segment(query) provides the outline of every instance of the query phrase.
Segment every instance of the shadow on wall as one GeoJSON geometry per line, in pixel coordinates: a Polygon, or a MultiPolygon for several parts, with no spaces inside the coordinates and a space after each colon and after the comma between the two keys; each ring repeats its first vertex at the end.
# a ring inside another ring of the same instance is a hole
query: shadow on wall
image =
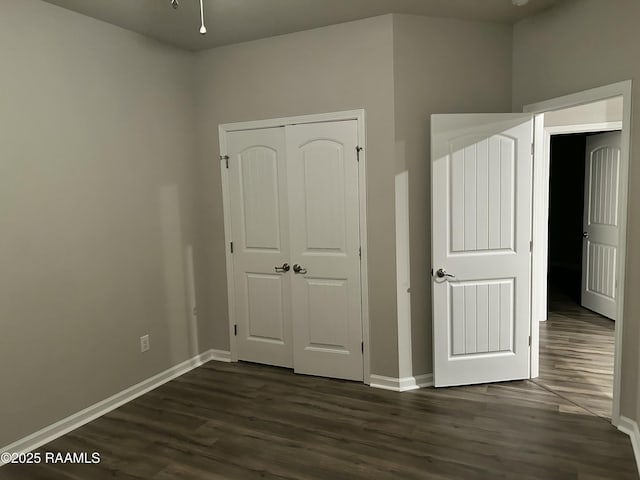
{"type": "Polygon", "coordinates": [[[191,245],[184,246],[180,213],[180,202],[178,186],[174,184],[160,187],[159,196],[159,204],[162,236],[163,270],[166,308],[167,334],[171,364],[175,364],[200,353],[197,320],[194,268],[193,261],[193,249],[191,245]],[[188,351],[185,353],[185,345],[188,351]]]}

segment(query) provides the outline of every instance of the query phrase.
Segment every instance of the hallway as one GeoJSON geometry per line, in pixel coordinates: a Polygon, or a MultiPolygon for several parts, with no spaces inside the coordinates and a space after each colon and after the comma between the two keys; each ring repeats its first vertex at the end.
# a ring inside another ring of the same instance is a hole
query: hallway
{"type": "Polygon", "coordinates": [[[547,321],[540,324],[540,376],[533,382],[563,397],[576,405],[568,407],[568,413],[585,413],[584,410],[601,417],[610,420],[612,413],[613,374],[614,364],[614,322],[580,306],[569,296],[551,288],[549,296],[549,316],[547,321]]]}

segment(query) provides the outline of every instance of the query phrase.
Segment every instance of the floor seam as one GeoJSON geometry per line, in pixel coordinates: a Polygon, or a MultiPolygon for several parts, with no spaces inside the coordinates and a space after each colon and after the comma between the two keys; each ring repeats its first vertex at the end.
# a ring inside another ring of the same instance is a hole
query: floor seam
{"type": "Polygon", "coordinates": [[[530,382],[558,397],[585,411],[591,415],[600,419],[612,425],[611,419],[601,416],[584,406],[579,404],[567,397],[553,390],[546,386],[539,383],[533,379],[529,379],[530,382]]]}

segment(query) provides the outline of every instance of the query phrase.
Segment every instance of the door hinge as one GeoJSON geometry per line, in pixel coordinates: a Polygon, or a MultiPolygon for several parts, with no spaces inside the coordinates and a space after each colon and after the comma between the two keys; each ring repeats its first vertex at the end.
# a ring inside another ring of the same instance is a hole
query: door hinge
{"type": "Polygon", "coordinates": [[[533,241],[530,241],[530,252],[532,252],[533,248],[533,241]]]}
{"type": "Polygon", "coordinates": [[[358,146],[356,146],[357,161],[359,162],[360,160],[360,153],[363,149],[362,147],[358,146]]]}
{"type": "Polygon", "coordinates": [[[232,253],[234,253],[234,249],[233,242],[230,242],[230,253],[234,254],[232,253]]]}
{"type": "Polygon", "coordinates": [[[220,155],[220,159],[221,161],[224,160],[226,165],[227,170],[229,167],[229,156],[227,155],[220,155]]]}
{"type": "Polygon", "coordinates": [[[234,336],[237,336],[238,329],[237,328],[237,324],[234,324],[234,336]]]}
{"type": "Polygon", "coordinates": [[[362,340],[361,345],[361,351],[363,355],[364,352],[364,343],[362,340]]]}
{"type": "Polygon", "coordinates": [[[359,258],[361,259],[362,256],[361,247],[359,247],[359,258]]]}
{"type": "Polygon", "coordinates": [[[531,341],[532,343],[531,336],[529,336],[528,343],[529,346],[531,346],[531,341]]]}
{"type": "Polygon", "coordinates": [[[534,145],[532,142],[531,147],[531,154],[533,157],[534,153],[534,145]]]}

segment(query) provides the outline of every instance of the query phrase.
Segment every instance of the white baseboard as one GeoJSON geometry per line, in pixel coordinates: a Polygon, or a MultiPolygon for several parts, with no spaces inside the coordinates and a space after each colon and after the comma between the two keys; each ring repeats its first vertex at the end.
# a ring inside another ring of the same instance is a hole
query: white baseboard
{"type": "MultiPolygon", "coordinates": [[[[120,392],[85,409],[40,430],[9,445],[0,448],[0,452],[23,453],[31,451],[72,431],[93,420],[178,377],[198,367],[211,360],[230,362],[230,352],[215,350],[209,350],[158,374],[120,392]]],[[[0,460],[0,467],[5,463],[0,460]]]]}
{"type": "Polygon", "coordinates": [[[428,374],[399,378],[382,376],[373,374],[370,377],[370,387],[400,392],[413,390],[421,388],[433,386],[433,374],[428,374]]]}
{"type": "Polygon", "coordinates": [[[382,376],[374,374],[370,374],[370,387],[388,390],[396,391],[400,391],[399,379],[398,378],[382,376]]]}
{"type": "Polygon", "coordinates": [[[634,453],[638,471],[640,474],[640,430],[637,422],[627,417],[620,416],[617,428],[621,431],[629,435],[634,453]]]}
{"type": "Polygon", "coordinates": [[[208,351],[211,353],[211,358],[209,359],[222,362],[231,362],[231,351],[215,350],[216,349],[208,351]]]}
{"type": "Polygon", "coordinates": [[[428,374],[424,374],[415,376],[415,381],[418,387],[421,388],[433,387],[434,386],[434,382],[433,375],[432,373],[428,374]]]}

